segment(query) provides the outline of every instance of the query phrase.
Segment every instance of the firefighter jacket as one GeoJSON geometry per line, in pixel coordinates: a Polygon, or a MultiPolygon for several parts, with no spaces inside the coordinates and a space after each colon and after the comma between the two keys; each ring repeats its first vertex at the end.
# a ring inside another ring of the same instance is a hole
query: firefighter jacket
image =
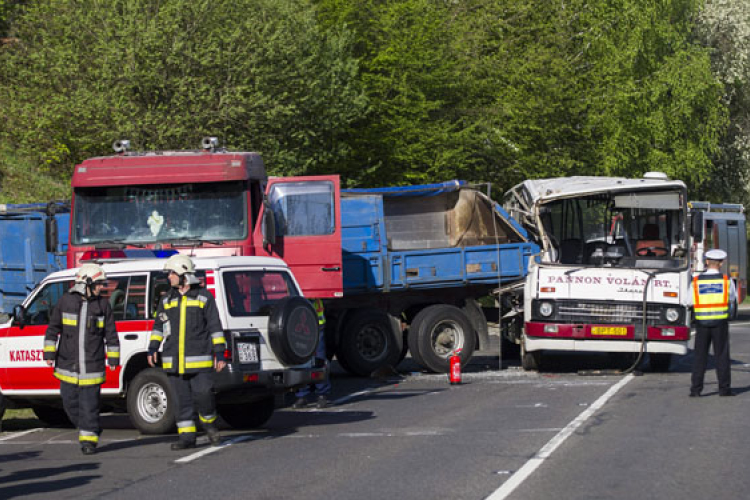
{"type": "Polygon", "coordinates": [[[214,356],[218,360],[223,360],[226,343],[214,297],[204,289],[194,286],[183,295],[174,288],[160,300],[150,340],[149,353],[156,353],[163,341],[162,367],[166,372],[184,374],[212,371],[214,366],[214,356]]]}
{"type": "Polygon", "coordinates": [[[719,273],[704,273],[693,278],[692,288],[695,318],[698,326],[717,326],[720,322],[728,319],[729,312],[730,282],[727,276],[719,273]]]}
{"type": "Polygon", "coordinates": [[[109,303],[106,298],[100,297],[87,298],[79,293],[69,291],[63,295],[53,310],[44,341],[44,360],[55,360],[55,377],[67,383],[84,386],[102,384],[105,380],[105,358],[110,366],[118,366],[120,359],[120,347],[113,314],[109,303]]]}

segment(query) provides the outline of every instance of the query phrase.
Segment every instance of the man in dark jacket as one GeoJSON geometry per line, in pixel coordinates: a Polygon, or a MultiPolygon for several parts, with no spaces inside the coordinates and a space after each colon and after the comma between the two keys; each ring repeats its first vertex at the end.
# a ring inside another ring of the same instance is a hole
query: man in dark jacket
{"type": "Polygon", "coordinates": [[[54,376],[61,381],[60,389],[64,408],[70,420],[79,430],[79,440],[82,452],[87,455],[95,453],[101,431],[99,420],[101,384],[105,383],[105,358],[112,371],[119,365],[119,341],[111,308],[108,301],[100,296],[102,288],[106,283],[106,276],[101,267],[95,264],[84,264],[77,272],[74,286],[63,295],[53,310],[44,343],[44,358],[50,367],[55,366],[54,376]]]}
{"type": "Polygon", "coordinates": [[[177,423],[179,439],[170,446],[174,450],[193,448],[196,444],[196,427],[194,419],[193,398],[197,403],[199,418],[212,444],[217,446],[221,441],[215,422],[217,417],[213,387],[212,370],[219,372],[225,367],[224,354],[226,343],[214,297],[208,291],[198,286],[199,282],[196,278],[194,264],[188,256],[178,254],[169,258],[164,269],[169,272],[169,279],[172,289],[160,300],[150,340],[148,361],[151,366],[155,366],[160,345],[164,343],[161,359],[163,369],[168,375],[177,400],[177,423]]]}

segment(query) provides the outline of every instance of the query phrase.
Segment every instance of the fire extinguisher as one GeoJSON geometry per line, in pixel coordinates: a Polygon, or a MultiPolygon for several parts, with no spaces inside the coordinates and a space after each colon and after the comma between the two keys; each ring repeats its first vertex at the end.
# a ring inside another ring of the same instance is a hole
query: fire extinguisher
{"type": "Polygon", "coordinates": [[[451,385],[456,385],[461,384],[461,363],[460,356],[461,349],[456,349],[451,355],[449,359],[450,362],[449,379],[451,385]]]}

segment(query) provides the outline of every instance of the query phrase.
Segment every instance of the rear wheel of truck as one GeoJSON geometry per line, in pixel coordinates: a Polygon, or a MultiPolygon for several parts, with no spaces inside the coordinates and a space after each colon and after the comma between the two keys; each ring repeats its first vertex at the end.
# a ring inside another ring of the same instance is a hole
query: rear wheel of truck
{"type": "Polygon", "coordinates": [[[64,427],[73,427],[72,423],[68,417],[64,409],[58,407],[42,405],[33,406],[32,409],[37,418],[43,422],[51,426],[64,427]]]}
{"type": "Polygon", "coordinates": [[[429,371],[437,373],[448,373],[450,366],[449,358],[454,351],[461,349],[459,356],[463,367],[471,358],[476,346],[476,335],[467,316],[458,307],[441,304],[427,307],[418,313],[412,322],[410,327],[409,342],[410,348],[414,345],[417,349],[411,349],[413,358],[429,371]]]}
{"type": "Polygon", "coordinates": [[[369,376],[378,369],[388,366],[395,367],[398,363],[403,346],[403,338],[397,320],[383,311],[371,309],[356,312],[346,323],[337,354],[342,366],[353,374],[361,376],[369,376]]]}
{"type": "Polygon", "coordinates": [[[234,428],[239,429],[252,429],[260,427],[266,423],[274,413],[275,407],[274,396],[269,396],[260,400],[250,403],[218,405],[218,412],[225,422],[234,428]]]}
{"type": "Polygon", "coordinates": [[[652,372],[668,372],[671,364],[671,358],[673,356],[669,353],[649,353],[649,367],[652,372]]]}
{"type": "Polygon", "coordinates": [[[162,434],[170,432],[175,426],[175,399],[167,374],[157,368],[148,368],[139,373],[130,384],[127,393],[127,408],[130,419],[135,428],[144,434],[162,434]]]}

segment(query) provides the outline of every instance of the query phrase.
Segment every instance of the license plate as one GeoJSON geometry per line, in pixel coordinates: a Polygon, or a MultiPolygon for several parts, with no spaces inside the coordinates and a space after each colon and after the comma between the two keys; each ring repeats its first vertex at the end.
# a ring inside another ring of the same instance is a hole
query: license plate
{"type": "Polygon", "coordinates": [[[236,345],[240,364],[241,363],[257,363],[259,360],[258,351],[258,347],[255,343],[239,342],[236,345]]]}
{"type": "Polygon", "coordinates": [[[622,336],[626,336],[628,332],[626,327],[592,327],[591,332],[592,335],[601,335],[622,336]]]}

